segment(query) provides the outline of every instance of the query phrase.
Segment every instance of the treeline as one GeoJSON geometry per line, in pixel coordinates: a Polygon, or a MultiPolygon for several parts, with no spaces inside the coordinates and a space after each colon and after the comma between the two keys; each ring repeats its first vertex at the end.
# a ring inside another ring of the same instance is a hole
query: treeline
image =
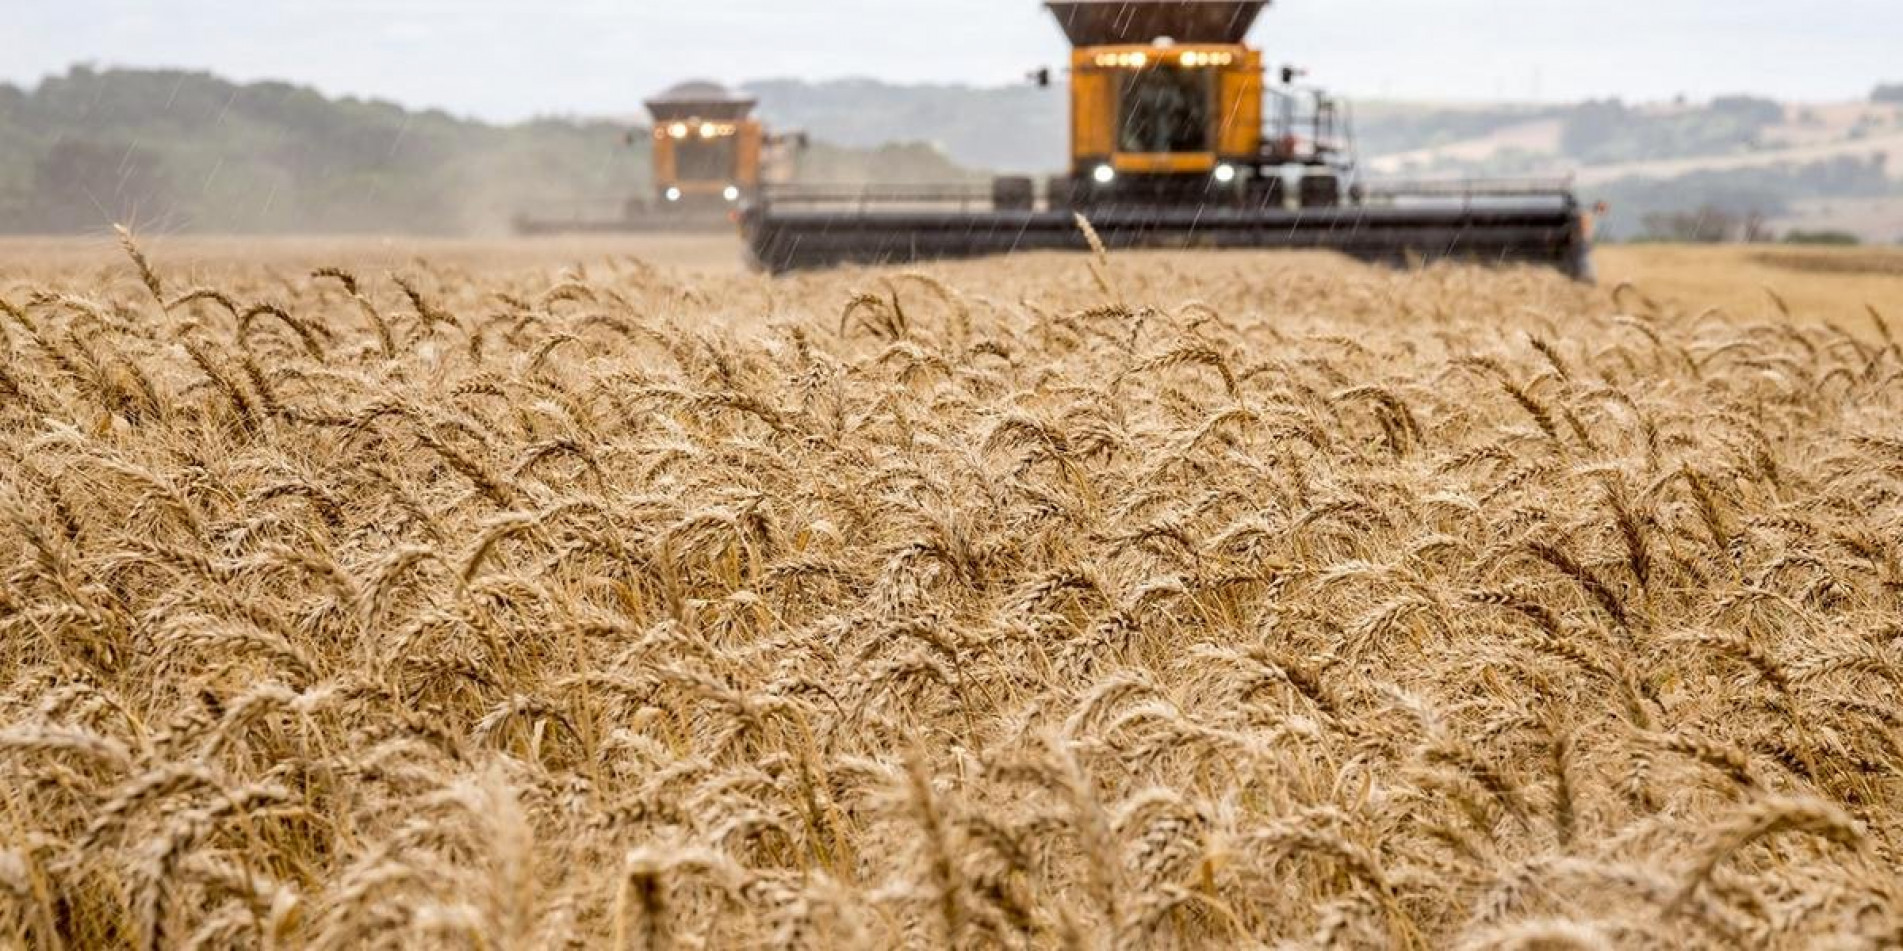
{"type": "Polygon", "coordinates": [[[387,102],[327,98],[309,89],[273,82],[238,85],[198,72],[74,69],[29,91],[0,87],[0,230],[35,232],[94,231],[113,221],[133,221],[155,230],[245,233],[391,231],[460,234],[500,227],[522,201],[551,190],[572,197],[627,194],[645,174],[640,160],[614,152],[623,131],[608,124],[546,121],[501,128],[432,111],[411,111],[387,102]]]}
{"type": "MultiPolygon", "coordinates": [[[[649,188],[648,137],[610,122],[550,119],[502,127],[378,101],[328,98],[308,88],[273,82],[239,85],[199,72],[93,69],[81,67],[27,90],[0,84],[0,233],[98,232],[113,222],[133,222],[148,230],[229,233],[397,233],[463,235],[501,232],[517,213],[597,202],[610,211],[649,188]]],[[[964,174],[930,147],[896,145],[869,152],[816,145],[803,160],[802,172],[822,180],[943,180],[964,174]]]]}

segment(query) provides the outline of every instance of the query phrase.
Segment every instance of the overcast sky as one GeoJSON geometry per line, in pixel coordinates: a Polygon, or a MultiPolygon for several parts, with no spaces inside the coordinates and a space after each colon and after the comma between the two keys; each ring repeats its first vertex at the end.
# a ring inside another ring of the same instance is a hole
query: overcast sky
{"type": "MultiPolygon", "coordinates": [[[[500,121],[545,114],[632,114],[642,97],[681,78],[873,77],[902,82],[1010,83],[1035,66],[1063,62],[1062,37],[1035,0],[162,0],[4,0],[0,14],[0,80],[29,85],[74,63],[200,68],[238,79],[287,79],[332,93],[371,96],[500,121]]],[[[1809,100],[1861,98],[1880,80],[1903,80],[1903,0],[1278,0],[1252,36],[1276,60],[1309,65],[1316,81],[1356,96],[1417,99],[1562,99],[1615,95],[1638,100],[1742,91],[1809,100]]]]}

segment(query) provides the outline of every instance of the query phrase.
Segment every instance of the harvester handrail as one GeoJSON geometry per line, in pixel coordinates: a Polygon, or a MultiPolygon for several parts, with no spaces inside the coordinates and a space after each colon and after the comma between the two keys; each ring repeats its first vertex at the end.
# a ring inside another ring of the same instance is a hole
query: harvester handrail
{"type": "Polygon", "coordinates": [[[956,204],[963,208],[988,205],[993,197],[988,185],[974,183],[935,185],[872,184],[862,185],[804,184],[769,185],[761,189],[761,200],[768,204],[855,205],[861,207],[877,204],[912,203],[941,205],[956,204]]]}
{"type": "Polygon", "coordinates": [[[1493,179],[1456,179],[1363,181],[1360,186],[1364,205],[1395,205],[1413,200],[1444,204],[1452,202],[1467,210],[1501,201],[1533,200],[1569,207],[1577,203],[1569,176],[1562,178],[1493,179]]]}
{"type": "Polygon", "coordinates": [[[1480,197],[1566,195],[1573,192],[1573,181],[1570,176],[1553,178],[1374,180],[1364,183],[1364,190],[1371,195],[1434,196],[1469,196],[1480,197]]]}

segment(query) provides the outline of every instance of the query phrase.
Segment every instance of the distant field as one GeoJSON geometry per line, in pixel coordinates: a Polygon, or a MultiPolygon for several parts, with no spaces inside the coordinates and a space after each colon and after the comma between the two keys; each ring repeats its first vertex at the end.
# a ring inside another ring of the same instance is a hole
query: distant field
{"type": "Polygon", "coordinates": [[[1793,202],[1789,212],[1772,220],[1769,226],[1780,234],[1792,231],[1846,231],[1872,242],[1903,245],[1903,188],[1892,197],[1859,197],[1803,199],[1793,202]]]}
{"type": "MultiPolygon", "coordinates": [[[[1687,245],[1609,245],[1596,250],[1601,284],[1609,288],[1630,280],[1651,291],[1751,315],[1773,307],[1763,288],[1775,289],[1801,316],[1852,321],[1868,302],[1903,301],[1903,249],[1864,246],[1853,249],[1807,249],[1803,247],[1691,247],[1687,245]]],[[[634,234],[605,238],[536,238],[532,240],[436,240],[369,238],[153,238],[145,243],[180,268],[287,268],[312,261],[334,261],[360,268],[395,270],[422,260],[479,270],[532,268],[627,258],[703,274],[739,274],[747,269],[742,246],[730,236],[657,236],[634,234]]],[[[65,270],[118,266],[121,251],[109,235],[84,238],[0,238],[0,281],[46,268],[65,270]]],[[[1273,255],[1227,255],[1215,261],[1277,261],[1273,255]]]]}
{"type": "Polygon", "coordinates": [[[1793,317],[1806,322],[1830,321],[1864,332],[1870,329],[1866,308],[1874,307],[1891,318],[1903,321],[1903,248],[1802,248],[1782,246],[1693,247],[1656,245],[1624,245],[1600,248],[1595,252],[1602,283],[1608,290],[1627,281],[1649,294],[1690,308],[1716,308],[1740,319],[1782,315],[1772,294],[1782,299],[1793,317]]]}
{"type": "MultiPolygon", "coordinates": [[[[1903,249],[1876,248],[1834,249],[1613,245],[1596,250],[1602,286],[1608,290],[1627,280],[1652,294],[1702,308],[1719,307],[1738,316],[1760,316],[1776,311],[1766,287],[1783,297],[1797,318],[1860,324],[1867,304],[1903,311],[1903,249]]],[[[678,236],[630,235],[625,236],[491,241],[477,240],[306,238],[156,238],[145,243],[184,271],[237,267],[280,270],[319,260],[372,270],[399,270],[422,259],[473,271],[532,269],[633,258],[658,266],[708,275],[736,275],[745,272],[744,250],[736,239],[718,235],[678,236]]],[[[0,238],[0,279],[50,267],[62,270],[120,266],[120,253],[113,238],[96,236],[84,238],[0,238]]],[[[1282,260],[1264,255],[1230,255],[1213,259],[1237,265],[1282,260]]]]}
{"type": "MultiPolygon", "coordinates": [[[[319,260],[361,269],[390,270],[412,265],[420,259],[480,270],[547,267],[633,256],[658,266],[733,272],[743,269],[743,248],[735,237],[717,235],[648,235],[561,237],[511,240],[350,237],[142,237],[142,243],[180,269],[283,268],[303,266],[319,260]]],[[[117,243],[110,234],[84,237],[0,237],[0,280],[37,271],[117,266],[117,243]]]]}
{"type": "Polygon", "coordinates": [[[1883,948],[1903,936],[1903,612],[1903,355],[1854,310],[1899,280],[1890,253],[1613,248],[1597,289],[1539,270],[1379,270],[1325,255],[1054,255],[769,279],[739,271],[731,241],[631,239],[501,244],[205,241],[0,242],[0,948],[541,948],[1883,948]]]}

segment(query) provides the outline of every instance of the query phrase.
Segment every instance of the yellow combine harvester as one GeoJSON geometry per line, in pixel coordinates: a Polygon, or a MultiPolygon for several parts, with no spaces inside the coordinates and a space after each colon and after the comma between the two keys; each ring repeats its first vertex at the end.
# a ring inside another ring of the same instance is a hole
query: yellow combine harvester
{"type": "Polygon", "coordinates": [[[1365,260],[1395,263],[1447,259],[1545,264],[1582,279],[1591,276],[1587,219],[1565,182],[1370,183],[1359,180],[1347,112],[1335,99],[1296,84],[1300,71],[1284,67],[1269,81],[1262,53],[1244,40],[1269,0],[1057,0],[1046,4],[1070,40],[1071,151],[1069,172],[1043,184],[1021,177],[996,178],[987,194],[960,188],[876,189],[763,188],[743,213],[743,230],[756,263],[773,272],[850,263],[870,264],[1088,247],[1075,218],[1083,214],[1108,247],[1332,249],[1365,260]]]}
{"type": "MultiPolygon", "coordinates": [[[[742,203],[754,199],[782,147],[804,141],[802,136],[772,137],[752,115],[756,102],[712,82],[691,82],[678,85],[644,103],[653,118],[651,137],[652,184],[650,195],[626,201],[619,217],[587,217],[594,207],[577,208],[573,217],[546,219],[518,218],[517,231],[527,234],[583,232],[731,230],[742,203]]],[[[628,144],[636,142],[636,133],[629,133],[628,144]]]]}

